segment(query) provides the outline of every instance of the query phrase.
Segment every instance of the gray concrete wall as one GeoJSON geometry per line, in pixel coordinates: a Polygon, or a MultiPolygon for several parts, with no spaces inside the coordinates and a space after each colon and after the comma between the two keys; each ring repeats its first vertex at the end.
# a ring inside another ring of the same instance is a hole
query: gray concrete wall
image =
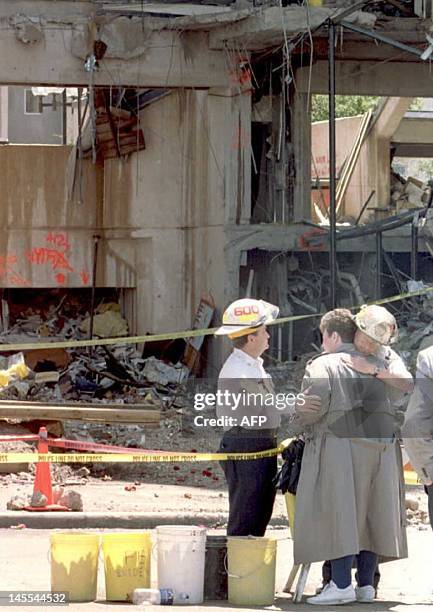
{"type": "MultiPolygon", "coordinates": [[[[136,325],[139,332],[189,328],[202,294],[212,294],[220,311],[231,297],[233,290],[229,273],[233,257],[226,249],[226,229],[237,220],[248,222],[250,213],[250,154],[249,149],[250,101],[248,97],[233,95],[225,91],[178,91],[143,110],[140,119],[146,142],[146,150],[133,154],[128,161],[110,160],[105,164],[105,189],[104,224],[110,247],[119,253],[125,236],[137,241],[136,261],[143,241],[147,242],[144,266],[148,273],[136,278],[138,299],[147,306],[138,311],[136,325]]],[[[110,274],[117,267],[109,266],[110,274]]]]}
{"type": "MultiPolygon", "coordinates": [[[[60,103],[56,110],[45,107],[42,114],[27,114],[24,112],[25,106],[25,87],[8,87],[8,123],[9,143],[32,144],[62,144],[62,111],[60,103]]],[[[51,102],[52,96],[43,97],[45,103],[51,102]]]]}
{"type": "MultiPolygon", "coordinates": [[[[4,287],[81,287],[90,285],[93,256],[93,233],[101,235],[97,285],[135,288],[135,304],[129,307],[131,329],[138,333],[170,331],[190,328],[201,296],[212,294],[218,308],[217,319],[229,300],[238,297],[240,247],[230,244],[232,227],[249,229],[250,205],[250,130],[251,106],[249,96],[232,94],[229,90],[213,91],[179,90],[142,110],[139,121],[145,135],[146,149],[123,159],[106,160],[104,169],[99,169],[88,160],[82,162],[81,189],[78,172],[74,197],[68,195],[71,165],[71,146],[10,145],[0,149],[0,182],[2,186],[2,204],[0,214],[0,284],[4,287]]],[[[211,360],[217,364],[222,343],[215,342],[211,360]]]]}

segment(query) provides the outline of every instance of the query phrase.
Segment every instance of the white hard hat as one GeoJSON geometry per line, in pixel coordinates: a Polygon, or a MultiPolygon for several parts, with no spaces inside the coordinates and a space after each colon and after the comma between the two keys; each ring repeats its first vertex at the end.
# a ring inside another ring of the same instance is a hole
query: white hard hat
{"type": "Polygon", "coordinates": [[[215,332],[215,335],[227,335],[231,338],[235,338],[250,333],[256,328],[269,323],[277,318],[279,313],[279,308],[265,301],[248,298],[244,298],[231,303],[224,312],[222,321],[223,325],[215,332]]]}
{"type": "Polygon", "coordinates": [[[364,305],[361,309],[353,318],[358,329],[364,333],[370,338],[383,345],[388,345],[392,344],[397,340],[398,332],[397,323],[395,317],[385,308],[381,306],[375,305],[368,306],[364,305]]]}

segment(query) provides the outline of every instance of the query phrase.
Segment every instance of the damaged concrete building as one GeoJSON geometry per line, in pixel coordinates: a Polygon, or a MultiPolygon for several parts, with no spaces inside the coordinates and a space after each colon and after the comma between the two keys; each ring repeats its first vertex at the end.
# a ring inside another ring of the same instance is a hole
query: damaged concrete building
{"type": "MultiPolygon", "coordinates": [[[[2,71],[1,86],[77,87],[77,99],[63,111],[70,126],[66,145],[5,145],[0,148],[2,193],[0,247],[0,285],[10,291],[92,288],[119,290],[130,333],[140,335],[190,329],[202,296],[215,303],[217,319],[228,301],[248,294],[279,303],[283,315],[313,313],[329,306],[328,229],[312,222],[311,189],[311,94],[328,92],[328,23],[346,7],[231,3],[225,0],[208,3],[86,1],[0,0],[2,71]]],[[[419,57],[429,46],[430,19],[404,1],[402,10],[386,15],[386,1],[353,5],[347,19],[353,30],[341,31],[336,49],[336,93],[393,97],[431,96],[430,64],[419,57]],[[366,38],[363,30],[383,33],[404,45],[399,51],[386,43],[366,38]]],[[[351,305],[387,292],[397,293],[396,287],[382,285],[380,274],[385,261],[407,271],[413,241],[409,225],[396,229],[386,226],[386,218],[365,237],[358,227],[351,239],[338,240],[340,303],[351,305]],[[397,266],[390,253],[401,258],[397,266]]],[[[273,329],[272,355],[284,361],[312,343],[303,326],[273,329]]],[[[218,366],[224,346],[211,341],[206,362],[211,371],[218,366]]],[[[390,169],[390,146],[386,141],[378,146],[374,163],[390,169]]],[[[380,209],[386,184],[370,204],[380,209]]],[[[425,239],[419,238],[416,255],[428,252],[425,239]]],[[[422,270],[425,281],[432,281],[429,261],[422,270]]]]}

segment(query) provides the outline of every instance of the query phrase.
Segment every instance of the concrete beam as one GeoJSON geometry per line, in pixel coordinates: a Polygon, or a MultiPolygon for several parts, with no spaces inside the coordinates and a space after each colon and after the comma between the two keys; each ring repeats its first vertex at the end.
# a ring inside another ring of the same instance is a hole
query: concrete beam
{"type": "Polygon", "coordinates": [[[398,144],[394,145],[395,147],[395,157],[421,158],[433,158],[433,149],[432,145],[433,141],[428,144],[414,144],[410,143],[398,144]]]}
{"type": "MultiPolygon", "coordinates": [[[[346,95],[362,95],[395,96],[405,97],[409,94],[414,97],[431,97],[431,78],[429,62],[406,63],[402,62],[391,62],[382,64],[375,62],[359,62],[350,61],[336,63],[336,84],[337,94],[346,95]]],[[[313,65],[310,92],[314,94],[328,94],[328,63],[324,61],[319,61],[313,65]]],[[[309,68],[299,68],[296,73],[296,84],[299,92],[309,92],[309,68]]]]}
{"type": "Polygon", "coordinates": [[[373,156],[375,161],[375,189],[377,202],[384,203],[389,200],[390,188],[390,170],[391,166],[390,145],[390,141],[392,136],[397,129],[406,112],[411,104],[412,98],[394,97],[388,97],[382,106],[374,124],[373,132],[369,136],[370,156],[373,156]]]}
{"type": "Polygon", "coordinates": [[[94,85],[144,87],[230,87],[230,76],[225,53],[209,49],[207,32],[155,31],[152,18],[132,19],[89,15],[90,7],[94,13],[95,5],[88,2],[44,2],[8,2],[0,0],[0,55],[2,59],[0,70],[0,84],[9,85],[41,84],[46,85],[89,86],[90,76],[84,69],[85,58],[92,50],[95,36],[108,45],[99,70],[93,73],[94,85]],[[29,22],[29,16],[34,16],[34,21],[29,22]],[[24,14],[15,13],[20,8],[24,14]],[[44,4],[47,12],[43,14],[44,4]]]}
{"type": "Polygon", "coordinates": [[[432,118],[403,118],[395,132],[393,134],[391,139],[394,144],[401,144],[430,145],[432,148],[433,142],[433,115],[432,118]]]}
{"type": "Polygon", "coordinates": [[[271,7],[256,9],[246,18],[232,25],[216,28],[210,33],[210,47],[216,49],[239,46],[241,50],[260,50],[284,42],[285,38],[289,39],[298,33],[307,31],[308,25],[313,29],[319,27],[331,14],[335,13],[335,9],[319,7],[311,7],[307,8],[296,6],[288,7],[271,7]]]}
{"type": "MultiPolygon", "coordinates": [[[[261,224],[258,225],[230,226],[226,228],[227,243],[225,249],[233,253],[257,249],[273,252],[284,251],[293,251],[300,252],[308,250],[300,247],[300,237],[304,234],[311,234],[312,227],[304,224],[293,224],[289,225],[277,224],[261,224]]],[[[410,225],[388,231],[383,233],[383,248],[388,252],[411,252],[411,244],[410,225]]],[[[373,235],[347,240],[337,240],[337,252],[370,252],[374,253],[376,248],[375,237],[373,235]]],[[[330,249],[326,244],[326,237],[324,237],[322,245],[313,250],[327,253],[330,249]]],[[[428,252],[424,239],[420,237],[418,247],[418,252],[428,252]]]]}
{"type": "Polygon", "coordinates": [[[391,139],[391,143],[396,149],[395,154],[399,157],[424,157],[429,158],[433,157],[433,114],[426,114],[430,116],[420,117],[404,117],[391,139]]]}
{"type": "Polygon", "coordinates": [[[398,128],[405,114],[408,110],[413,99],[408,97],[388,97],[385,102],[381,107],[379,116],[377,117],[374,128],[379,138],[390,140],[398,128]]]}

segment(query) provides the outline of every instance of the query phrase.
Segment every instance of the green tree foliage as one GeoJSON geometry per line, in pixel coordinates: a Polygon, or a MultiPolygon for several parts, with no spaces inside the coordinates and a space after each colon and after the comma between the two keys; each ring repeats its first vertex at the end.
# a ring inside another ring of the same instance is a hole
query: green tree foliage
{"type": "Polygon", "coordinates": [[[422,110],[423,108],[423,98],[414,98],[411,103],[410,108],[409,106],[409,111],[415,111],[422,110]]]}
{"type": "MultiPolygon", "coordinates": [[[[377,105],[380,99],[378,96],[348,96],[338,95],[335,97],[336,111],[336,118],[346,117],[350,117],[363,114],[369,110],[373,110],[377,105]]],[[[328,95],[312,95],[312,122],[328,120],[328,95]]],[[[409,108],[412,111],[422,109],[422,98],[414,98],[409,108]]]]}
{"type": "MultiPolygon", "coordinates": [[[[375,108],[381,98],[377,96],[346,96],[338,95],[335,97],[336,115],[337,118],[354,116],[362,114],[371,109],[375,108]]],[[[328,120],[328,95],[312,95],[312,122],[328,120]]]]}

